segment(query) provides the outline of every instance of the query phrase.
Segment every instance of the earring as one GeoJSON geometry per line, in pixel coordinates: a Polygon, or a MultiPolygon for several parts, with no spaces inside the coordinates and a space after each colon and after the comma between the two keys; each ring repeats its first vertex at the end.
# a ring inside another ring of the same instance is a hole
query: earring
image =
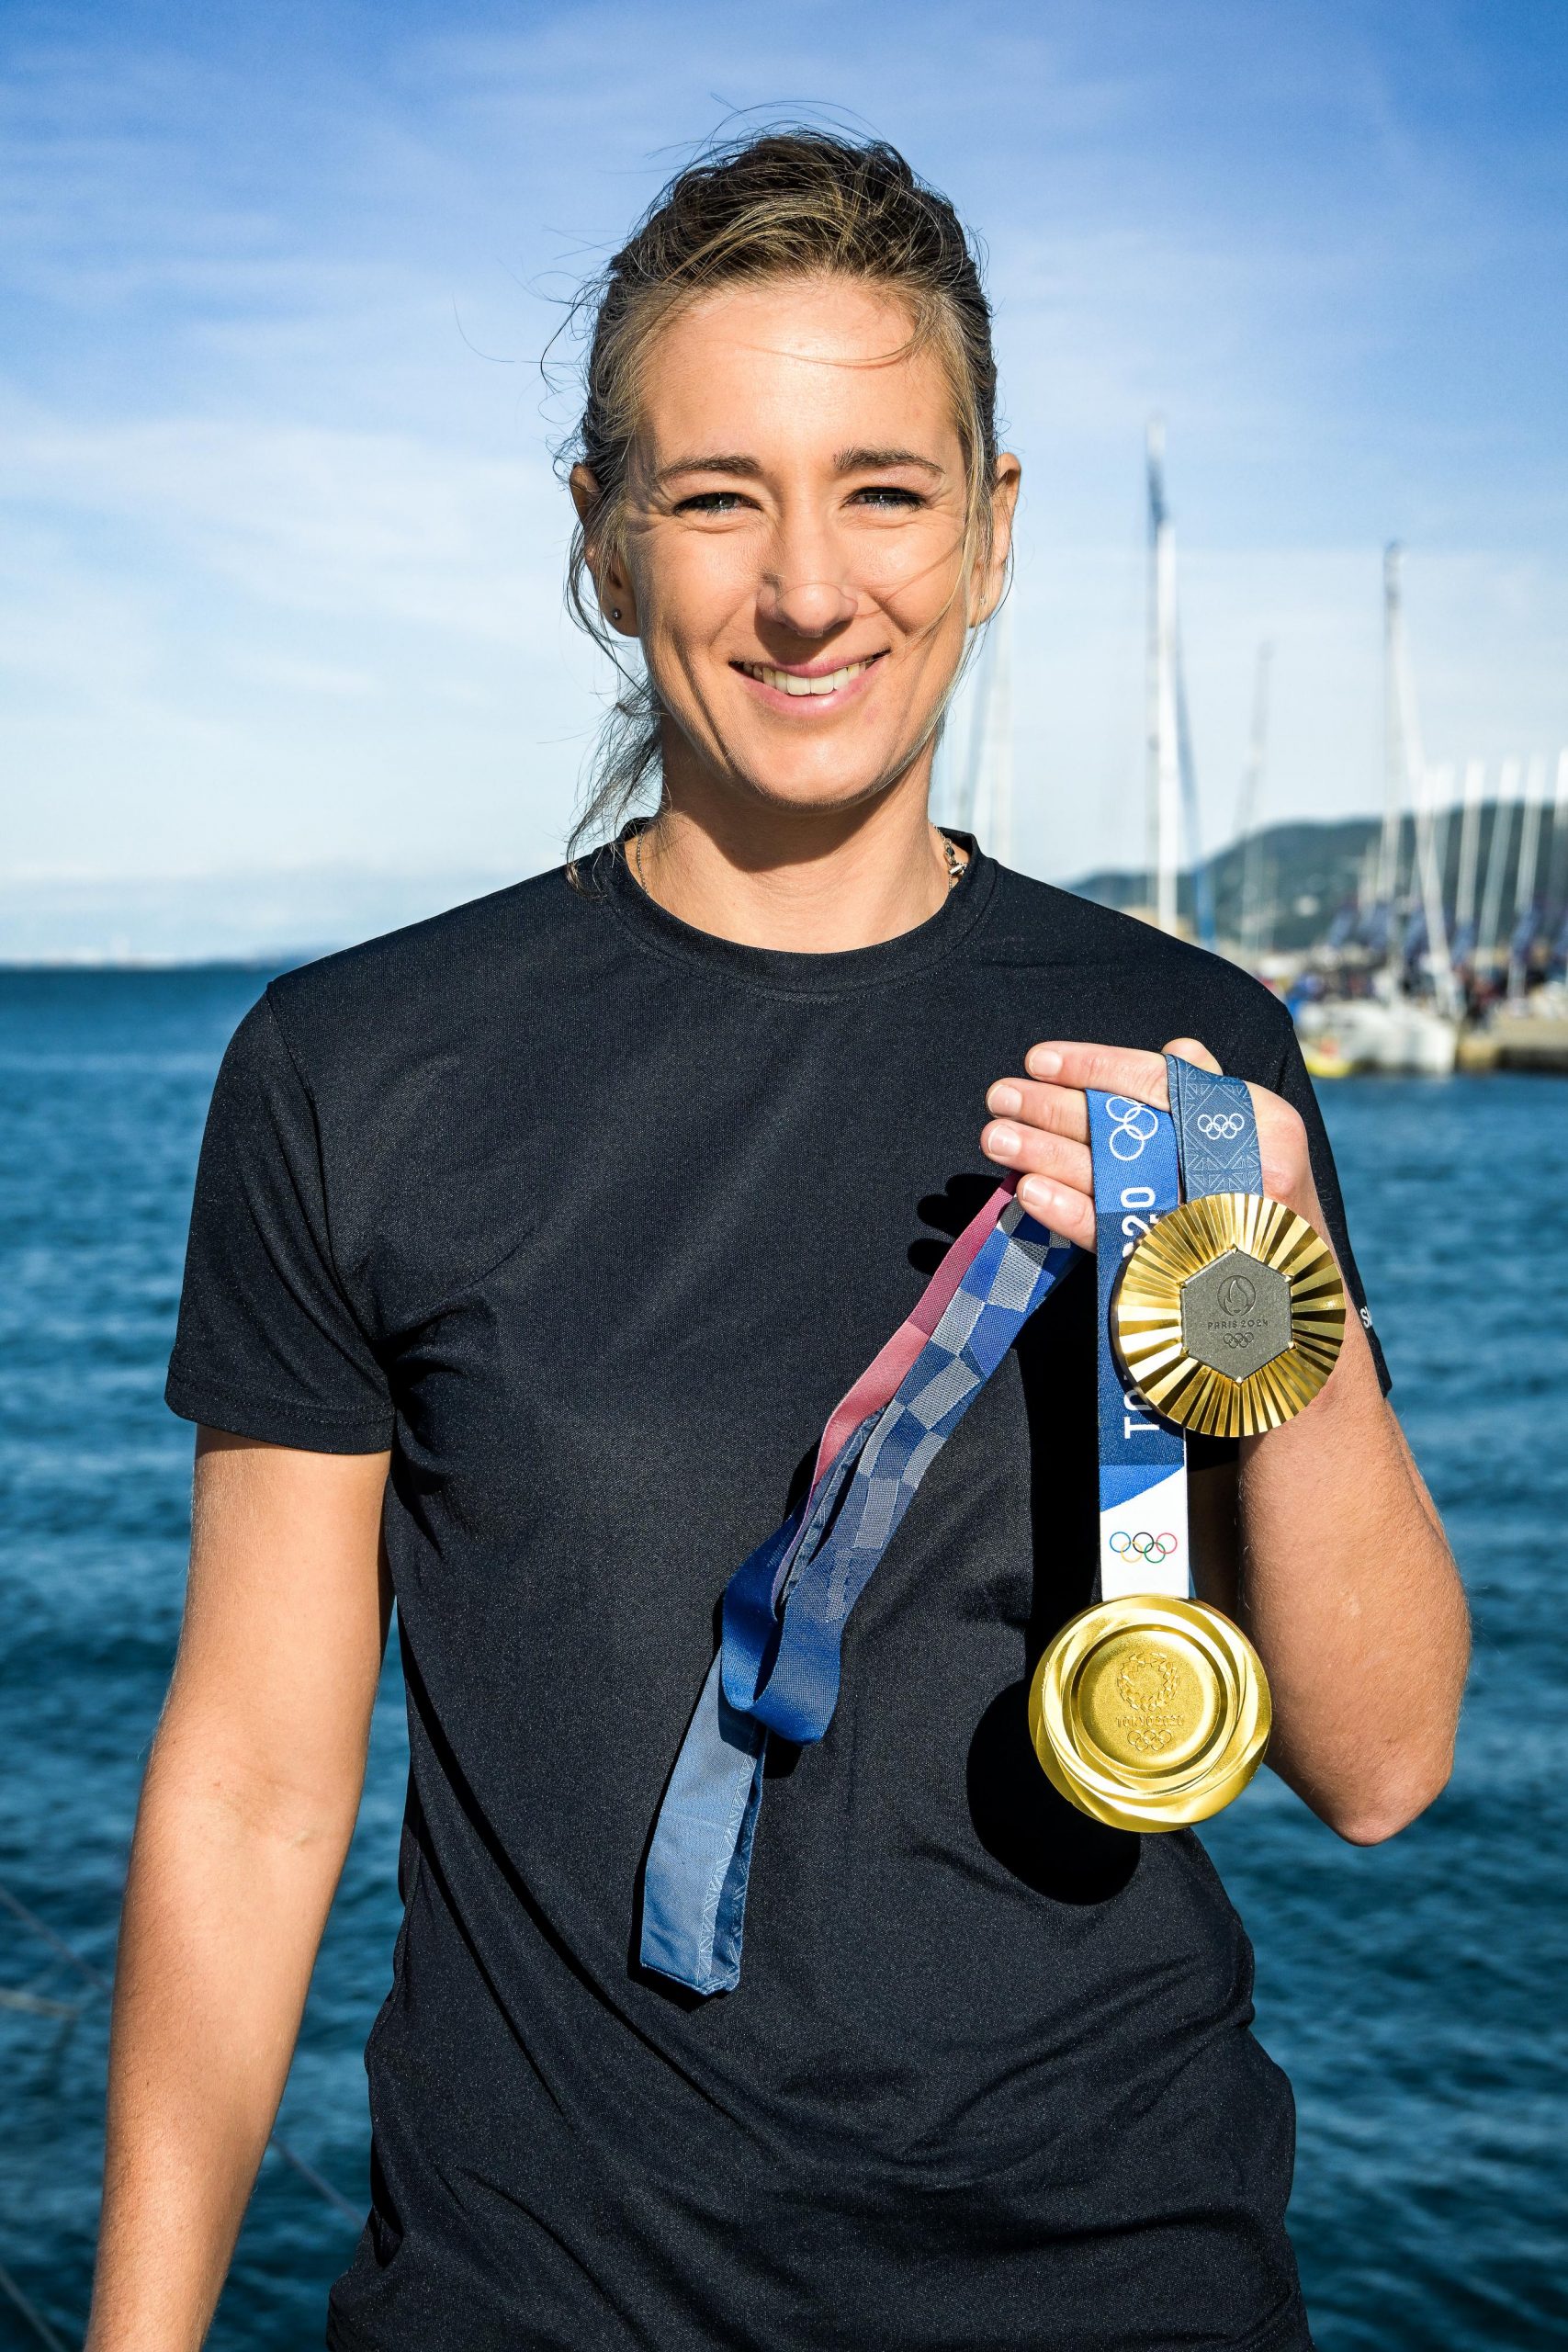
{"type": "Polygon", "coordinates": [[[612,607],[611,614],[613,621],[618,623],[622,618],[621,607],[612,607]]]}

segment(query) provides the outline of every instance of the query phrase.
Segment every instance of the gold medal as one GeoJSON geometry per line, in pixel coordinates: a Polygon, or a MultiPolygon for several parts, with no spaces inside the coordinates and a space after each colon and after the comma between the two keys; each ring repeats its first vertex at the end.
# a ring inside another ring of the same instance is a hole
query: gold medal
{"type": "Polygon", "coordinates": [[[1343,1339],[1346,1307],[1341,1278],[1326,1243],[1303,1217],[1261,1195],[1230,1192],[1200,1196],[1168,1211],[1138,1240],[1122,1268],[1111,1311],[1111,1334],[1131,1385],[1161,1419],[1202,1434],[1228,1437],[1260,1434],[1293,1418],[1318,1394],[1333,1368],[1343,1339]]]}
{"type": "Polygon", "coordinates": [[[1037,1758],[1055,1789],[1079,1810],[1111,1826],[1136,1831],[1168,1830],[1203,1820],[1228,1804],[1253,1776],[1263,1758],[1271,1723],[1270,1698],[1262,1663],[1241,1630],[1216,1609],[1176,1596],[1143,1594],[1098,1602],[1071,1620],[1050,1643],[1035,1671],[1029,1697],[1029,1726],[1037,1758]]]}

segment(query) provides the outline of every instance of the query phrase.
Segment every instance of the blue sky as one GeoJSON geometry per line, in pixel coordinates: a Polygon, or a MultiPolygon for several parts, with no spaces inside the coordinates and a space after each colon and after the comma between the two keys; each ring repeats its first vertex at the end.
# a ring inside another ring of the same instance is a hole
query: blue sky
{"type": "Polygon", "coordinates": [[[1378,795],[1381,544],[1402,537],[1424,731],[1434,758],[1549,752],[1568,739],[1568,12],[1558,0],[1047,0],[1031,6],[623,6],[276,3],[254,10],[10,4],[0,38],[0,758],[6,798],[4,900],[86,890],[102,908],[178,885],[194,912],[306,867],[388,876],[410,906],[557,858],[595,712],[596,662],[561,615],[566,509],[548,451],[571,417],[570,386],[547,393],[536,363],[570,286],[604,256],[663,177],[735,108],[831,113],[896,140],[987,243],[1007,416],[1027,485],[1016,593],[1021,864],[1056,878],[1140,855],[1141,438],[1150,411],[1165,414],[1204,824],[1223,837],[1234,808],[1258,639],[1276,645],[1269,814],[1370,810],[1378,795]]]}

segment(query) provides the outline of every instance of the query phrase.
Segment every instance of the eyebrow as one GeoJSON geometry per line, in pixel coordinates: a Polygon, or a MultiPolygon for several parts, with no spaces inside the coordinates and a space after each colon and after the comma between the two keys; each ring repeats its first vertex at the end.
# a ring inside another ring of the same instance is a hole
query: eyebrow
{"type": "Polygon", "coordinates": [[[838,474],[912,466],[934,477],[940,477],[944,469],[932,459],[917,451],[894,447],[859,447],[838,451],[835,456],[834,468],[838,474]]]}
{"type": "MultiPolygon", "coordinates": [[[[894,447],[854,447],[836,451],[833,461],[834,473],[841,476],[864,471],[911,466],[939,479],[944,469],[931,458],[916,451],[894,447]]],[[[694,473],[719,473],[750,479],[760,478],[764,469],[759,458],[741,453],[700,453],[682,457],[660,469],[653,480],[656,488],[676,476],[694,473]]]]}

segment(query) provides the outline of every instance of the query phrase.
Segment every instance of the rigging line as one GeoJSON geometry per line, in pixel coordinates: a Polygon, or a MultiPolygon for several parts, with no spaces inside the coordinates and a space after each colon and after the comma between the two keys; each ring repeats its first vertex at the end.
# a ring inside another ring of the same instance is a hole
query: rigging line
{"type": "Polygon", "coordinates": [[[65,2342],[41,2315],[4,2265],[0,2265],[0,2290],[10,2301],[49,2352],[71,2352],[65,2342]]]}
{"type": "Polygon", "coordinates": [[[111,1979],[107,1974],[79,1954],[39,1917],[32,1912],[4,1886],[0,1883],[0,1904],[38,1936],[82,1976],[97,1989],[105,1992],[111,1990],[111,1979]]]}
{"type": "MultiPolygon", "coordinates": [[[[71,1946],[0,1883],[0,1905],[38,1936],[95,1988],[107,1993],[112,1989],[112,1978],[71,1946]]],[[[275,2131],[266,2144],[334,2210],[357,2226],[363,2223],[363,2214],[275,2131]]]]}
{"type": "Polygon", "coordinates": [[[328,2203],[335,2211],[359,2228],[364,2225],[363,2211],[357,2209],[276,2132],[269,2136],[267,2145],[328,2203]]]}

